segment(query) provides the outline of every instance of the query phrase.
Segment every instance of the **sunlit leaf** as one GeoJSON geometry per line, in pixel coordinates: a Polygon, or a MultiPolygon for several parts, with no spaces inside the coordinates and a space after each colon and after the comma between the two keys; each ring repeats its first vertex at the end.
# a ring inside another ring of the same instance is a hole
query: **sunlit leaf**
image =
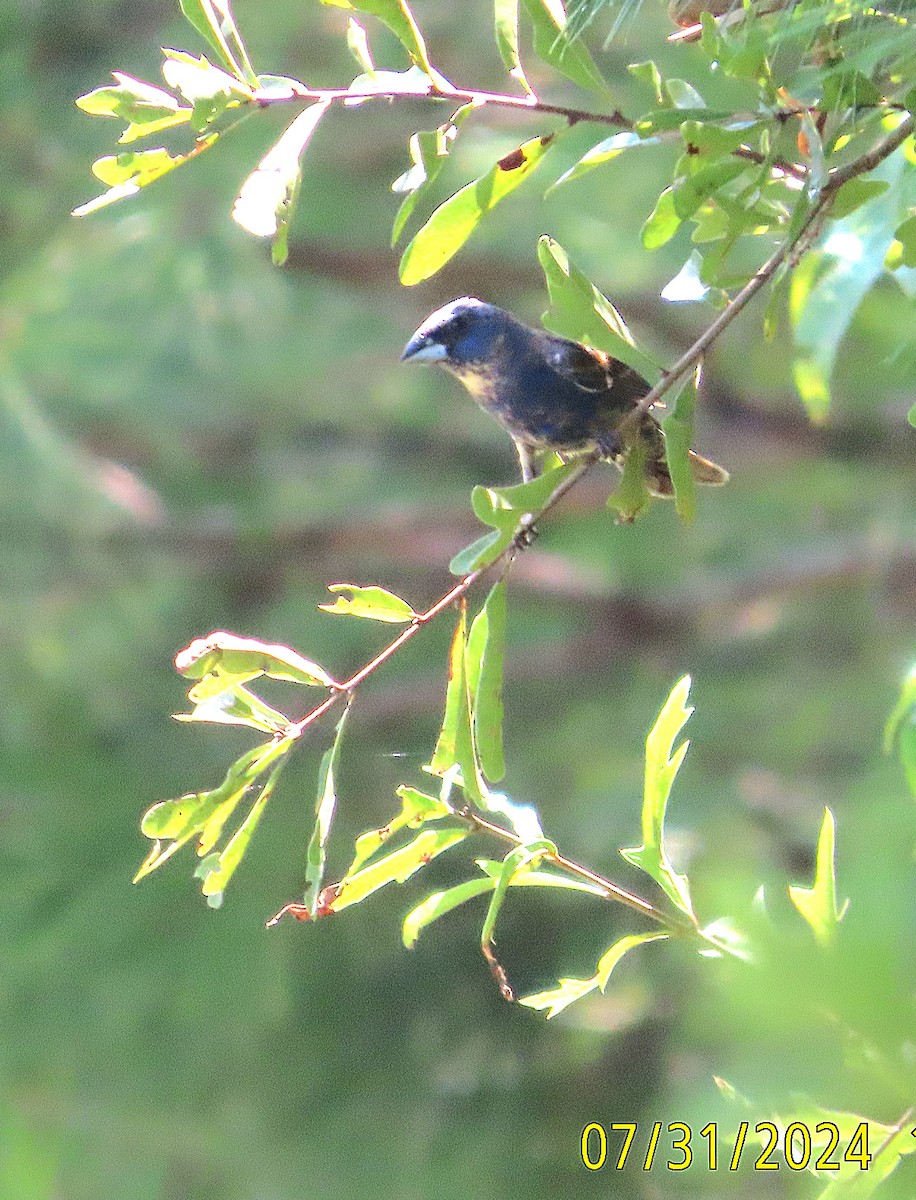
{"type": "Polygon", "coordinates": [[[141,822],[141,830],[145,836],[155,840],[153,847],[134,878],[135,883],[157,869],[193,837],[199,833],[198,854],[204,857],[212,849],[226,820],[248,790],[265,771],[280,761],[296,742],[293,738],[278,738],[247,751],[231,765],[222,784],[211,791],[187,794],[179,798],[156,803],[146,812],[141,822]]]}
{"type": "Polygon", "coordinates": [[[486,780],[497,781],[505,775],[502,729],[504,713],[502,695],[506,616],[506,580],[501,580],[494,585],[481,609],[472,623],[468,638],[466,660],[468,676],[468,690],[473,702],[473,731],[478,761],[486,780]]]}
{"type": "Polygon", "coordinates": [[[333,743],[323,756],[319,767],[316,806],[316,817],[306,856],[306,884],[304,902],[314,916],[318,898],[322,885],[326,858],[326,850],[337,802],[336,781],[336,771],[349,708],[345,708],[337,724],[333,743]]]}
{"type": "Polygon", "coordinates": [[[113,72],[117,86],[99,88],[78,98],[75,102],[79,108],[91,115],[111,116],[125,121],[128,125],[117,141],[123,145],[138,139],[189,122],[193,109],[182,107],[176,97],[163,90],[119,72],[113,72]]]}
{"type": "Polygon", "coordinates": [[[127,152],[98,159],[93,164],[92,169],[97,178],[109,185],[109,191],[71,211],[73,216],[87,215],[103,207],[134,195],[146,186],[194,158],[214,144],[218,138],[218,134],[212,133],[199,139],[192,150],[185,154],[172,155],[163,147],[137,152],[127,152]]]}
{"type": "Polygon", "coordinates": [[[471,699],[469,695],[466,662],[466,615],[462,608],[450,648],[448,681],[443,722],[429,766],[431,773],[443,777],[456,767],[460,769],[466,795],[480,805],[483,801],[483,794],[474,747],[471,723],[471,699]]]}
{"type": "Polygon", "coordinates": [[[562,184],[573,181],[619,156],[626,150],[639,146],[659,145],[659,139],[654,137],[642,137],[634,131],[624,130],[605,139],[595,145],[572,167],[565,172],[547,189],[548,193],[562,184]]]}
{"type": "Polygon", "coordinates": [[[538,165],[552,142],[553,135],[531,139],[500,159],[486,174],[466,185],[436,209],[405,250],[400,266],[400,280],[407,287],[421,282],[437,272],[464,244],[476,228],[483,216],[520,185],[538,165]]]}
{"type": "Polygon", "coordinates": [[[596,990],[604,991],[613,970],[627,953],[638,946],[667,938],[668,934],[645,933],[623,936],[603,954],[592,977],[586,979],[562,978],[556,988],[530,995],[521,999],[520,1004],[538,1010],[547,1010],[548,1019],[552,1018],[576,1001],[596,990]]]}
{"type": "Polygon", "coordinates": [[[347,43],[353,55],[365,73],[371,76],[375,74],[375,67],[370,48],[366,30],[353,17],[349,17],[347,25],[347,43]]]}
{"type": "Polygon", "coordinates": [[[347,874],[352,875],[364,865],[395,833],[405,828],[416,828],[429,821],[435,821],[454,814],[453,810],[443,799],[427,795],[408,785],[401,785],[396,789],[402,803],[401,811],[387,824],[379,829],[364,832],[356,839],[354,857],[347,874]]]}
{"type": "MultiPolygon", "coordinates": [[[[503,870],[504,863],[487,860],[476,860],[476,865],[486,874],[486,878],[471,880],[442,891],[431,894],[406,916],[403,924],[402,935],[405,946],[411,949],[424,928],[466,902],[493,891],[503,870]]],[[[547,887],[583,892],[603,898],[607,895],[603,889],[584,880],[536,869],[528,869],[513,876],[510,881],[510,887],[547,887]]]]}
{"type": "Polygon", "coordinates": [[[191,713],[172,714],[175,720],[186,722],[201,722],[247,726],[269,733],[283,733],[288,730],[291,722],[285,715],[267,704],[243,686],[236,685],[196,705],[191,713]]]}
{"type": "Polygon", "coordinates": [[[463,121],[475,108],[475,104],[465,104],[454,112],[449,121],[432,131],[420,131],[410,135],[409,144],[412,166],[394,181],[391,191],[405,196],[393,222],[391,240],[392,246],[396,244],[417,204],[429,189],[444,165],[463,121]]]}
{"type": "Polygon", "coordinates": [[[181,51],[163,49],[165,59],[162,70],[166,82],[180,92],[183,97],[193,105],[191,122],[196,132],[200,133],[228,108],[253,100],[255,94],[248,85],[214,66],[204,56],[196,57],[181,51]]]}
{"type": "Polygon", "coordinates": [[[608,353],[630,366],[652,383],[659,381],[661,373],[656,364],[636,347],[634,340],[622,317],[610,302],[571,261],[562,246],[550,237],[542,236],[538,243],[538,257],[545,275],[551,307],[542,317],[543,324],[552,332],[608,353]]]}
{"type": "Polygon", "coordinates": [[[283,764],[281,762],[272,772],[257,796],[244,820],[235,831],[220,854],[203,861],[211,864],[206,872],[201,874],[203,880],[201,890],[211,907],[218,907],[228,883],[242,860],[281,772],[283,764]]]}
{"type": "Polygon", "coordinates": [[[366,102],[369,97],[378,95],[407,96],[426,95],[432,90],[433,80],[421,67],[414,65],[403,71],[383,70],[375,69],[370,73],[361,74],[352,80],[348,88],[354,95],[344,100],[345,107],[357,107],[366,102]]]}
{"type": "Polygon", "coordinates": [[[393,882],[402,883],[440,854],[458,844],[470,835],[470,827],[435,830],[423,830],[409,844],[374,862],[351,875],[347,875],[338,886],[335,897],[328,904],[329,911],[336,912],[360,902],[387,884],[393,882]]]}
{"type": "Polygon", "coordinates": [[[323,102],[308,107],[297,116],[243,184],[233,207],[232,217],[240,226],[257,237],[274,237],[273,260],[279,264],[286,259],[288,230],[294,214],[302,178],[301,156],[329,105],[323,102]]]}
{"type": "Polygon", "coordinates": [[[258,79],[253,69],[240,34],[234,20],[228,0],[179,0],[182,11],[192,25],[219,54],[225,64],[238,79],[257,87],[258,79]]]}
{"type": "Polygon", "coordinates": [[[201,703],[238,684],[244,684],[262,675],[275,679],[316,686],[333,687],[333,681],[321,667],[284,646],[265,643],[220,631],[196,640],[176,655],[175,668],[182,676],[200,681],[188,693],[193,703],[201,703]]]}
{"type": "Polygon", "coordinates": [[[814,885],[810,888],[793,885],[788,888],[789,895],[796,908],[813,930],[819,942],[829,946],[835,939],[837,928],[848,906],[848,900],[838,907],[837,901],[834,847],[835,843],[835,821],[831,809],[826,807],[818,842],[814,885]]]}
{"type": "Polygon", "coordinates": [[[522,0],[533,27],[533,42],[535,53],[547,64],[564,74],[575,83],[587,90],[608,93],[608,86],[582,41],[570,37],[566,29],[567,19],[563,0],[522,0]]]}
{"type": "MultiPolygon", "coordinates": [[[[916,798],[916,666],[914,666],[902,684],[900,695],[888,719],[884,733],[884,749],[887,754],[893,750],[894,742],[898,742],[900,760],[911,791],[916,798]]],[[[916,427],[916,409],[914,407],[912,424],[916,427]]]]}
{"type": "Polygon", "coordinates": [[[511,77],[517,80],[530,95],[532,90],[526,78],[519,54],[519,0],[494,0],[494,24],[496,44],[501,58],[511,77]]]}
{"type": "Polygon", "coordinates": [[[434,75],[434,69],[430,62],[425,42],[411,10],[405,0],[320,0],[326,5],[351,11],[357,11],[377,17],[392,31],[407,51],[413,61],[423,68],[427,74],[434,75]]]}
{"type": "Polygon", "coordinates": [[[674,750],[674,742],[694,708],[686,706],[691,683],[690,676],[684,676],[673,688],[646,740],[645,780],[642,813],[642,828],[643,844],[636,848],[623,849],[619,852],[625,859],[643,870],[660,885],[672,902],[690,918],[694,918],[687,877],[674,871],[666,852],[664,841],[664,823],[667,804],[675,777],[686,754],[689,743],[685,740],[674,750]]]}
{"type": "Polygon", "coordinates": [[[408,603],[385,589],[375,586],[363,587],[347,584],[328,584],[328,592],[347,594],[338,596],[333,604],[324,604],[317,606],[324,611],[349,615],[390,623],[402,623],[412,621],[417,615],[408,603]]]}

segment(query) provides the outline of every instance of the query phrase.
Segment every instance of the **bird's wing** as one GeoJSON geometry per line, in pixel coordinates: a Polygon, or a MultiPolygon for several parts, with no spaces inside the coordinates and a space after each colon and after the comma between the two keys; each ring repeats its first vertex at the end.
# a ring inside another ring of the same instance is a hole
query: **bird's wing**
{"type": "Polygon", "coordinates": [[[629,366],[605,353],[565,339],[551,338],[547,350],[547,359],[554,370],[584,391],[594,393],[610,393],[614,406],[624,408],[646,394],[650,389],[650,384],[629,366]]]}
{"type": "Polygon", "coordinates": [[[549,364],[560,375],[568,379],[584,391],[599,392],[606,391],[614,382],[614,367],[617,362],[604,353],[565,339],[551,338],[547,347],[546,357],[549,364]]]}

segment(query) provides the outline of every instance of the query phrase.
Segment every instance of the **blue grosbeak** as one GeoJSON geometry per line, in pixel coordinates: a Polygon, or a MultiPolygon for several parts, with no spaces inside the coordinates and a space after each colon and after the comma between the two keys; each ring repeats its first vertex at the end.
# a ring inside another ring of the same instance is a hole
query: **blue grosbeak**
{"type": "MultiPolygon", "coordinates": [[[[657,421],[648,412],[621,429],[624,420],[651,385],[630,367],[604,353],[524,325],[508,312],[472,297],[455,300],[432,313],[408,341],[401,360],[435,362],[458,378],[476,401],[508,430],[515,443],[525,481],[532,477],[532,454],[552,450],[564,456],[595,452],[622,467],[629,449],[639,440],[646,451],[645,476],[648,491],[657,496],[672,496],[673,488],[667,464],[664,435],[657,421]]],[[[730,478],[722,467],[690,451],[690,464],[698,483],[723,484],[730,478]]]]}

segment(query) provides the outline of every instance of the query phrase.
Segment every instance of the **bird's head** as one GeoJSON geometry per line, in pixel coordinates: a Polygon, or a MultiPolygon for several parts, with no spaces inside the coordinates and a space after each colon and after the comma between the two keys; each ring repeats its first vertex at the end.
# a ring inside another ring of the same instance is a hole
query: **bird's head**
{"type": "Polygon", "coordinates": [[[512,318],[501,309],[474,298],[464,297],[455,300],[433,312],[416,331],[407,344],[401,357],[402,361],[427,362],[438,363],[457,374],[472,373],[493,360],[513,323],[512,318]]]}

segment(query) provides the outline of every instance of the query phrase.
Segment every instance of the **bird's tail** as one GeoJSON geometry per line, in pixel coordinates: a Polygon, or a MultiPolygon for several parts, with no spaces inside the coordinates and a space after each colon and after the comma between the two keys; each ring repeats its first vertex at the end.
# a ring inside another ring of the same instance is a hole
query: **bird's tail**
{"type": "MultiPolygon", "coordinates": [[[[645,475],[647,486],[653,495],[661,497],[673,496],[674,490],[667,462],[664,434],[655,419],[647,415],[641,426],[640,437],[648,451],[645,467],[645,475]]],[[[689,449],[688,456],[693,476],[696,482],[707,485],[723,485],[730,479],[729,472],[719,465],[689,449]]]]}

